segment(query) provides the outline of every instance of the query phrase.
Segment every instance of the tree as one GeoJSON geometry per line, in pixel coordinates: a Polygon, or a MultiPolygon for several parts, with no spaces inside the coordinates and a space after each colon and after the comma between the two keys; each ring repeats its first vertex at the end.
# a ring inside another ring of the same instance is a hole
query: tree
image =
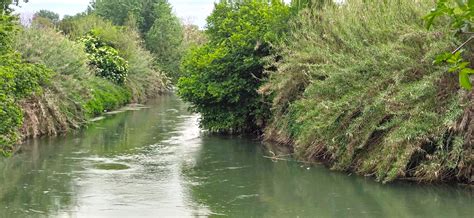
{"type": "Polygon", "coordinates": [[[265,78],[264,69],[265,62],[264,58],[272,53],[272,44],[279,42],[287,27],[286,23],[289,17],[290,11],[283,1],[222,1],[216,5],[214,10],[207,20],[207,28],[206,33],[209,39],[206,44],[191,51],[184,59],[182,66],[182,75],[178,83],[178,94],[185,100],[192,103],[191,110],[201,113],[201,126],[213,132],[230,133],[258,132],[263,125],[269,114],[269,108],[257,91],[265,78]]]}
{"type": "Polygon", "coordinates": [[[133,0],[97,0],[91,4],[94,8],[94,10],[98,15],[111,21],[116,25],[124,25],[130,14],[134,14],[137,19],[143,7],[141,1],[133,0]]]}
{"type": "Polygon", "coordinates": [[[162,0],[155,3],[154,8],[155,19],[153,24],[150,29],[146,34],[145,41],[147,49],[151,51],[157,59],[159,64],[163,67],[165,71],[169,73],[172,78],[177,79],[179,72],[179,67],[182,56],[182,50],[181,46],[183,39],[183,31],[179,19],[173,15],[171,5],[166,0],[162,0]]]}
{"type": "Polygon", "coordinates": [[[148,50],[150,50],[156,58],[159,65],[171,76],[176,78],[179,73],[179,65],[183,50],[181,45],[183,37],[181,24],[179,20],[173,12],[171,4],[166,0],[97,0],[91,4],[98,15],[112,21],[115,25],[125,25],[134,27],[137,26],[148,50]]]}
{"type": "MultiPolygon", "coordinates": [[[[0,0],[0,7],[2,7],[2,14],[6,12],[10,12],[10,8],[9,7],[11,4],[18,5],[22,0],[0,0]]],[[[28,0],[24,0],[22,1],[24,2],[28,2],[28,0]]]]}
{"type": "Polygon", "coordinates": [[[51,21],[55,25],[59,23],[60,19],[59,14],[56,13],[48,10],[40,10],[34,14],[34,18],[33,19],[41,18],[45,18],[51,21]]]}

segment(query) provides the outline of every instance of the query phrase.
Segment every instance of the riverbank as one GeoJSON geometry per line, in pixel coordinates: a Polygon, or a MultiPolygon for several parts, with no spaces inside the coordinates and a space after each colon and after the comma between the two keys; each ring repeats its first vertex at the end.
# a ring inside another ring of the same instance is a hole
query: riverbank
{"type": "MultiPolygon", "coordinates": [[[[201,126],[211,132],[229,134],[263,133],[265,140],[287,145],[297,158],[304,162],[324,162],[333,170],[344,171],[372,177],[384,183],[400,179],[410,179],[421,182],[432,183],[442,182],[472,184],[474,156],[473,148],[474,128],[472,91],[461,88],[469,86],[467,70],[460,74],[445,64],[436,64],[440,54],[452,51],[461,43],[462,37],[455,37],[449,23],[449,18],[436,20],[431,29],[427,29],[427,21],[423,19],[437,3],[429,1],[376,1],[348,0],[343,2],[327,1],[293,1],[289,4],[262,2],[247,2],[239,4],[220,2],[208,19],[209,28],[206,32],[210,40],[204,45],[195,49],[184,58],[182,76],[177,84],[178,92],[182,99],[191,103],[193,111],[202,114],[201,126]]],[[[460,63],[463,67],[470,65],[467,61],[460,63]]],[[[466,60],[473,57],[466,52],[466,60]]]]}
{"type": "MultiPolygon", "coordinates": [[[[143,103],[150,99],[169,91],[169,79],[156,63],[152,55],[141,46],[141,42],[137,32],[131,28],[119,27],[94,15],[81,15],[67,20],[67,35],[65,30],[43,19],[35,19],[31,25],[27,27],[11,22],[16,31],[11,34],[11,50],[7,50],[11,56],[4,55],[0,66],[12,73],[11,82],[11,92],[27,90],[26,94],[18,95],[12,94],[8,89],[5,95],[10,99],[4,114],[0,114],[2,123],[0,143],[0,153],[8,156],[15,149],[14,145],[28,138],[62,134],[85,126],[91,118],[131,103],[143,103]],[[35,77],[27,63],[44,71],[35,77]],[[24,69],[24,75],[16,72],[24,69]],[[18,61],[15,66],[12,60],[18,61]],[[3,127],[9,128],[4,131],[3,127]]],[[[0,77],[10,79],[7,74],[0,77]]]]}
{"type": "Polygon", "coordinates": [[[470,184],[474,182],[473,172],[474,155],[473,151],[474,121],[472,92],[460,89],[457,74],[449,73],[446,66],[432,64],[436,56],[452,49],[457,43],[446,24],[437,24],[436,31],[427,30],[422,18],[433,5],[427,2],[402,1],[384,2],[375,1],[371,3],[353,0],[340,7],[329,6],[304,12],[294,25],[297,29],[293,30],[287,45],[282,47],[282,60],[275,63],[278,71],[270,73],[270,81],[259,90],[273,99],[272,111],[274,116],[265,130],[265,139],[288,145],[301,160],[312,162],[323,162],[334,170],[350,172],[372,177],[381,182],[388,182],[400,179],[431,183],[444,182],[470,184]]]}

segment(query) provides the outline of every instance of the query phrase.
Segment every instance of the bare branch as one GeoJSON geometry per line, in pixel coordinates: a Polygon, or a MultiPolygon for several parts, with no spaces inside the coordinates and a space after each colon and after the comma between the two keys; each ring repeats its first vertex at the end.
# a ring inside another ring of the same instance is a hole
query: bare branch
{"type": "Polygon", "coordinates": [[[451,53],[454,54],[458,52],[460,50],[467,44],[471,41],[474,40],[474,36],[471,36],[470,38],[463,43],[451,53]]]}

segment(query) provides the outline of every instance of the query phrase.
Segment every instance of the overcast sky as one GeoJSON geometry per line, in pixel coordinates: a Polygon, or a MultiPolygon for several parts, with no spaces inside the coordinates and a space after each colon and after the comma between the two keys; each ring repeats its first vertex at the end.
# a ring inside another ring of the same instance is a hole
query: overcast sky
{"type": "MultiPolygon", "coordinates": [[[[40,10],[45,9],[56,12],[62,16],[67,15],[73,15],[82,12],[86,10],[90,0],[29,0],[29,3],[22,3],[20,8],[15,8],[17,12],[18,12],[27,17],[32,16],[35,12],[40,10]]],[[[200,26],[200,27],[204,27],[206,17],[212,12],[214,5],[214,0],[168,0],[172,5],[177,16],[200,26]]]]}

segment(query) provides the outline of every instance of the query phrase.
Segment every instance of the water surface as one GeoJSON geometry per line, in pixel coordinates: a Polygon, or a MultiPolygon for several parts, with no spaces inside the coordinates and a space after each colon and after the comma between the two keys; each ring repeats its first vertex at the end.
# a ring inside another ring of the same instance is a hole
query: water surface
{"type": "Polygon", "coordinates": [[[9,159],[0,160],[0,217],[209,217],[219,216],[240,217],[472,217],[474,210],[471,191],[457,187],[421,185],[402,183],[382,185],[365,178],[332,172],[320,166],[308,167],[296,162],[286,161],[275,162],[264,157],[265,151],[257,140],[240,137],[220,137],[203,134],[197,124],[198,116],[187,113],[185,105],[174,96],[164,96],[147,104],[151,108],[121,113],[111,113],[104,119],[96,122],[83,131],[65,136],[44,138],[30,141],[23,145],[23,152],[9,159]]]}

